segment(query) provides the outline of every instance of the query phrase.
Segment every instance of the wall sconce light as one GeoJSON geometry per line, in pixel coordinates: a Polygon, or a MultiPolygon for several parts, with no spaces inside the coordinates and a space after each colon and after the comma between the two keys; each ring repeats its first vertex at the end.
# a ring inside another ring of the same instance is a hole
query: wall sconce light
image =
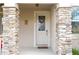
{"type": "Polygon", "coordinates": [[[35,4],[36,7],[39,7],[39,4],[35,4]]]}

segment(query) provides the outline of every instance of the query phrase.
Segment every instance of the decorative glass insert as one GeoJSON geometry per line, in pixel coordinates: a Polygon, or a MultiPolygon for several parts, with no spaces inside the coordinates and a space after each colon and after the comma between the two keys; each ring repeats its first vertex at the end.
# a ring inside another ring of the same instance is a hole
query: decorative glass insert
{"type": "Polygon", "coordinates": [[[79,33],[79,7],[73,7],[72,14],[72,33],[79,33]]]}
{"type": "Polygon", "coordinates": [[[45,31],[45,16],[38,16],[38,30],[41,31],[45,31]]]}

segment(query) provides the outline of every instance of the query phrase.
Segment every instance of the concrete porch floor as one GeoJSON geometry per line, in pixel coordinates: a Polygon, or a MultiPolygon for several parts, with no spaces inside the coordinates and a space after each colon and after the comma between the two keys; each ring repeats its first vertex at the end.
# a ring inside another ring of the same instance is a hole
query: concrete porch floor
{"type": "Polygon", "coordinates": [[[42,49],[34,48],[24,48],[20,49],[20,55],[54,55],[50,48],[46,49],[42,49]]]}

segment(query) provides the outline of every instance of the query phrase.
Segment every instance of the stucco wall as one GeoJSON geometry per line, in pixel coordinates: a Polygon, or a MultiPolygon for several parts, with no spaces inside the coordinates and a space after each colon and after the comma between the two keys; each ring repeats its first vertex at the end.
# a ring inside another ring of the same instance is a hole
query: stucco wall
{"type": "Polygon", "coordinates": [[[51,33],[50,31],[51,35],[51,46],[52,50],[56,55],[56,5],[53,5],[55,6],[51,8],[51,25],[50,29],[51,27],[51,33]]]}
{"type": "Polygon", "coordinates": [[[79,50],[79,34],[72,34],[72,48],[78,48],[79,50]]]}
{"type": "MultiPolygon", "coordinates": [[[[34,10],[30,9],[25,9],[27,8],[23,9],[20,9],[20,25],[19,38],[20,38],[19,41],[19,46],[22,47],[26,47],[24,48],[29,47],[33,47],[34,45],[34,11],[38,11],[38,9],[36,10],[32,9],[34,10]],[[24,21],[27,20],[28,21],[26,25],[24,21]]],[[[39,9],[40,11],[44,11],[45,10],[43,9],[39,9]]],[[[45,11],[51,11],[48,9],[46,10],[45,11]]]]}
{"type": "Polygon", "coordinates": [[[20,18],[20,37],[19,35],[20,39],[19,42],[20,40],[20,47],[33,47],[33,37],[34,39],[33,35],[34,31],[32,30],[34,30],[33,25],[34,27],[34,22],[33,18],[34,20],[33,13],[32,11],[22,11],[20,18]],[[26,20],[28,21],[26,25],[25,23],[25,19],[26,20]]]}
{"type": "Polygon", "coordinates": [[[2,23],[1,25],[2,21],[2,8],[0,6],[0,36],[2,33],[2,23]]]}
{"type": "Polygon", "coordinates": [[[2,33],[2,18],[1,20],[2,17],[0,15],[0,36],[2,33]]]}

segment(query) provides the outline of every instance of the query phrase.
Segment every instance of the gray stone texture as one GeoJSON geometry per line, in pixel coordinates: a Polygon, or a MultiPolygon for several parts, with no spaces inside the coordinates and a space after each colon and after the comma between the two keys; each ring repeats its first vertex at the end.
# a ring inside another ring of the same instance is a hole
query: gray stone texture
{"type": "Polygon", "coordinates": [[[2,51],[3,54],[17,54],[18,52],[17,48],[18,49],[17,43],[18,41],[18,33],[19,27],[18,29],[19,24],[18,15],[17,16],[17,11],[16,7],[5,7],[4,5],[3,10],[3,16],[2,20],[3,26],[3,41],[4,43],[2,51]]]}
{"type": "Polygon", "coordinates": [[[57,48],[57,53],[60,55],[65,55],[69,53],[73,54],[72,53],[72,45],[71,32],[72,34],[71,29],[72,29],[71,24],[71,12],[72,10],[71,9],[73,8],[69,7],[61,7],[57,9],[57,28],[56,26],[57,30],[55,31],[57,31],[56,35],[57,33],[57,46],[58,50],[57,48]]]}

